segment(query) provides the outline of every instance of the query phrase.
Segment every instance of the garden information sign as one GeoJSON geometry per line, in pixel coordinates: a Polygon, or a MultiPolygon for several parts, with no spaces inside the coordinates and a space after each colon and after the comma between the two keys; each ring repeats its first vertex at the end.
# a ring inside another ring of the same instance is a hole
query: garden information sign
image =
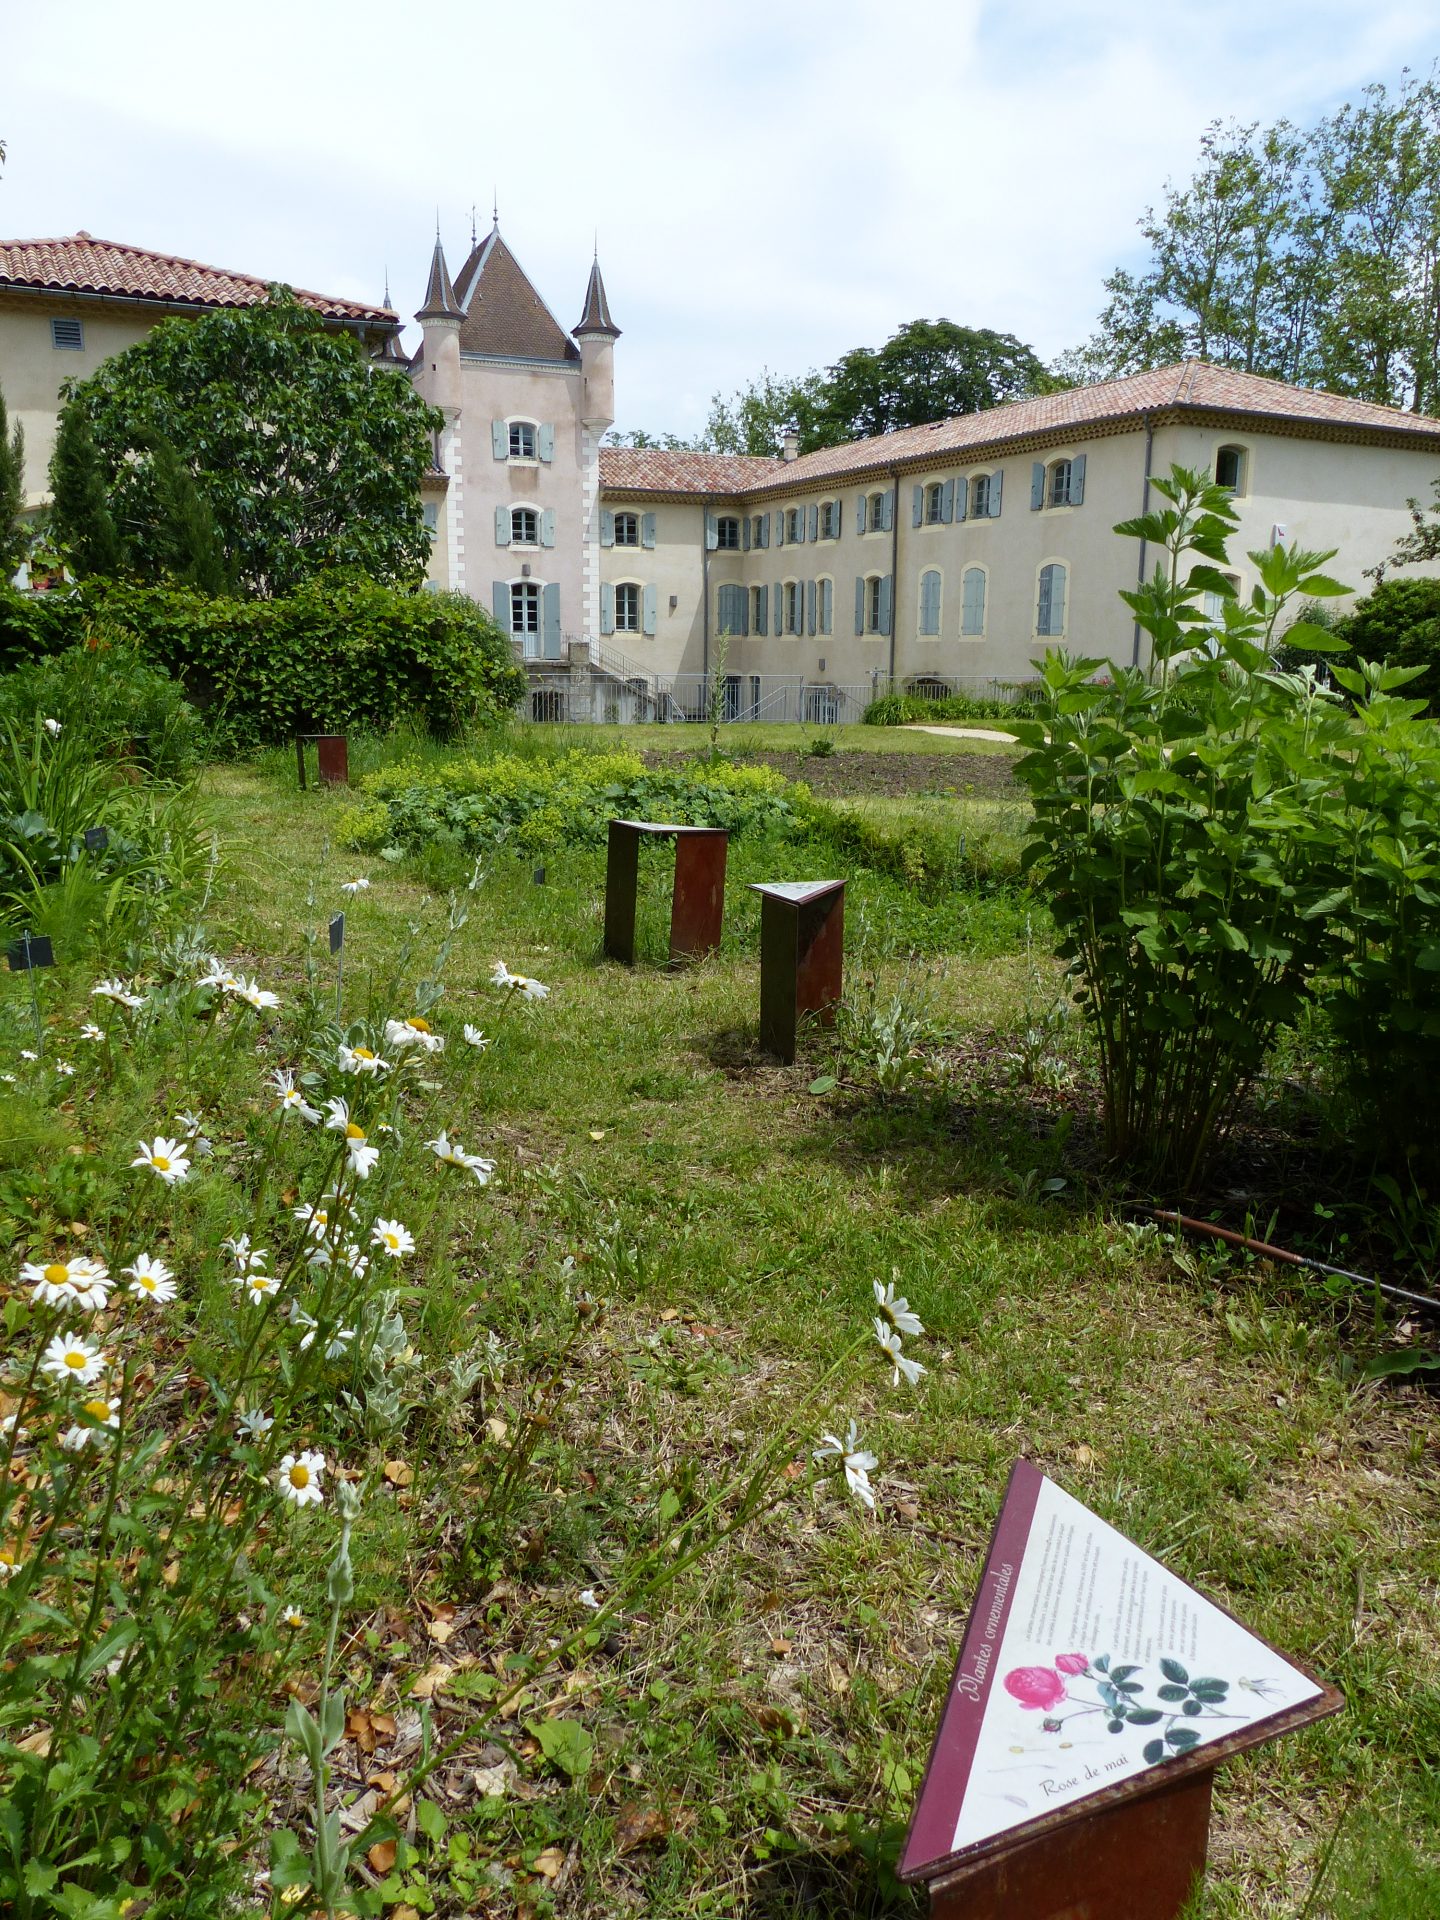
{"type": "MultiPolygon", "coordinates": [[[[1208,1817],[1209,1773],[1227,1755],[1340,1708],[1342,1697],[1280,1654],[1022,1460],[1011,1476],[900,1865],[903,1879],[935,1880],[1028,1839],[1033,1851],[1062,1826],[1130,1803],[1136,1820],[1147,1797],[1168,1805],[1177,1782],[1204,1774],[1203,1817],[1208,1817]]],[[[1076,1905],[1074,1886],[1052,1911],[1103,1911],[1076,1905]]],[[[976,1913],[1009,1913],[1003,1902],[974,1906],[976,1913]]],[[[1051,1907],[1015,1907],[1014,1913],[1039,1916],[1051,1907]]]]}

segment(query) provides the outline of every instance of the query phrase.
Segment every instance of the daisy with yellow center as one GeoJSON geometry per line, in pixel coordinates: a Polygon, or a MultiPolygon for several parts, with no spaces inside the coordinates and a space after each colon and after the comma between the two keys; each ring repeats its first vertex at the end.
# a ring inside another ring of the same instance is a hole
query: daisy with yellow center
{"type": "Polygon", "coordinates": [[[326,1122],[327,1129],[342,1133],[345,1139],[349,1166],[358,1179],[365,1179],[378,1161],[379,1149],[368,1144],[368,1135],[351,1117],[347,1102],[342,1098],[334,1098],[328,1101],[329,1117],[326,1122]]]}
{"type": "Polygon", "coordinates": [[[281,1496],[298,1506],[319,1505],[323,1499],[321,1481],[325,1468],[324,1455],[318,1452],[306,1451],[298,1455],[288,1454],[283,1458],[277,1470],[277,1485],[281,1496]]]}
{"type": "Polygon", "coordinates": [[[293,1606],[288,1606],[281,1611],[280,1619],[282,1624],[287,1628],[293,1631],[302,1630],[306,1624],[305,1616],[299,1609],[293,1606]]]}
{"type": "Polygon", "coordinates": [[[399,1258],[414,1250],[414,1239],[408,1229],[400,1221],[381,1218],[375,1221],[371,1236],[372,1244],[381,1248],[388,1256],[399,1258]]]}
{"type": "Polygon", "coordinates": [[[65,1262],[27,1263],[21,1269],[20,1281],[33,1285],[32,1299],[38,1305],[67,1305],[88,1310],[98,1310],[105,1306],[113,1283],[106,1268],[99,1262],[84,1256],[77,1256],[65,1262]]]}
{"type": "Polygon", "coordinates": [[[88,1386],[92,1384],[104,1373],[107,1362],[101,1351],[78,1335],[64,1333],[54,1337],[45,1349],[40,1368],[58,1379],[88,1386]]]}
{"type": "Polygon", "coordinates": [[[278,1293],[280,1286],[279,1280],[272,1276],[259,1271],[253,1271],[247,1274],[237,1277],[238,1283],[243,1285],[246,1295],[253,1304],[260,1305],[268,1298],[278,1293]]]}
{"type": "Polygon", "coordinates": [[[70,1426],[60,1439],[61,1448],[77,1453],[92,1444],[98,1446],[107,1430],[119,1430],[121,1401],[117,1398],[99,1397],[84,1402],[80,1410],[81,1419],[70,1426]]]}
{"type": "Polygon", "coordinates": [[[365,1045],[353,1046],[342,1044],[338,1051],[338,1064],[342,1072],[375,1076],[390,1070],[390,1063],[365,1045]]]}
{"type": "Polygon", "coordinates": [[[129,1291],[132,1296],[153,1305],[167,1304],[175,1299],[177,1290],[171,1271],[164,1262],[150,1255],[140,1254],[132,1265],[121,1270],[132,1279],[129,1291]]]}
{"type": "Polygon", "coordinates": [[[443,1037],[435,1033],[423,1016],[414,1016],[401,1020],[391,1019],[387,1021],[385,1029],[385,1040],[393,1049],[419,1048],[428,1053],[436,1053],[443,1050],[445,1043],[443,1037]]]}
{"type": "Polygon", "coordinates": [[[184,1180],[190,1172],[190,1160],[178,1140],[158,1136],[152,1143],[140,1142],[136,1158],[131,1163],[131,1167],[149,1167],[169,1186],[184,1180]]]}
{"type": "Polygon", "coordinates": [[[7,1546],[0,1545],[0,1584],[11,1578],[18,1568],[18,1559],[14,1550],[7,1546]]]}

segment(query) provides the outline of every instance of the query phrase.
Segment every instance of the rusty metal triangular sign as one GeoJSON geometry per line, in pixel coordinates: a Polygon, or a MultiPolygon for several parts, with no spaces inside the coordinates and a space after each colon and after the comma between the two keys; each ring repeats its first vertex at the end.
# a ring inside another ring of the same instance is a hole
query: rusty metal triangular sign
{"type": "Polygon", "coordinates": [[[1143,1797],[1189,1772],[1206,1771],[1233,1753],[1342,1708],[1344,1697],[1273,1648],[1022,1459],[1012,1471],[903,1853],[900,1877],[920,1881],[1047,1831],[1080,1814],[1143,1797]]]}

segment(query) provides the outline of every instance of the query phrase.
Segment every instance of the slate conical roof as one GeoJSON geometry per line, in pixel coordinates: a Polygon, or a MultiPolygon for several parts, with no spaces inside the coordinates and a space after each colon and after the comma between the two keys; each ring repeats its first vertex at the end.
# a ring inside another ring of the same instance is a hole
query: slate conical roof
{"type": "Polygon", "coordinates": [[[463,317],[460,333],[461,353],[499,358],[576,364],[580,356],[575,344],[551,312],[501,236],[497,225],[473,250],[458,277],[458,298],[463,317]]]}
{"type": "Polygon", "coordinates": [[[619,338],[621,331],[612,319],[597,256],[593,261],[581,319],[574,329],[576,337],[592,334],[606,336],[612,339],[619,338]]]}
{"type": "Polygon", "coordinates": [[[461,319],[462,311],[457,303],[440,239],[437,233],[424,304],[415,317],[422,322],[432,319],[461,319]]]}

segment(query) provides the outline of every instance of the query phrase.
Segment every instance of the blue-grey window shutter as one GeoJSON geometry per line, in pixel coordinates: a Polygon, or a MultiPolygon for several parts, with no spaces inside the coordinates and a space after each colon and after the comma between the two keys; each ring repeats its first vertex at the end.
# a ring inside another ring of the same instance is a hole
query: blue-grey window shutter
{"type": "Polygon", "coordinates": [[[1043,509],[1045,494],[1046,468],[1043,462],[1032,462],[1031,511],[1037,511],[1043,509]]]}
{"type": "Polygon", "coordinates": [[[1077,506],[1083,503],[1086,462],[1086,456],[1082,454],[1075,457],[1071,463],[1070,481],[1068,498],[1070,504],[1077,506]]]}
{"type": "Polygon", "coordinates": [[[742,551],[749,551],[751,543],[751,515],[742,516],[741,531],[741,539],[742,551]]]}
{"type": "Polygon", "coordinates": [[[806,538],[807,522],[807,511],[803,504],[797,511],[796,518],[796,543],[804,543],[806,538]]]}
{"type": "Polygon", "coordinates": [[[510,634],[512,625],[510,588],[508,582],[497,580],[492,583],[492,605],[493,617],[503,633],[510,634]]]}
{"type": "Polygon", "coordinates": [[[775,511],[775,544],[777,548],[785,546],[785,513],[783,509],[775,511]]]}
{"type": "Polygon", "coordinates": [[[502,419],[492,419],[492,447],[493,455],[496,460],[507,460],[509,451],[509,435],[507,422],[502,419]]]}
{"type": "Polygon", "coordinates": [[[555,545],[555,510],[545,509],[540,516],[540,542],[543,547],[552,549],[555,545]]]}
{"type": "Polygon", "coordinates": [[[955,506],[956,484],[953,478],[944,482],[942,489],[941,516],[943,523],[950,524],[955,518],[955,506]]]}
{"type": "Polygon", "coordinates": [[[776,635],[781,636],[784,631],[784,591],[782,583],[776,582],[773,588],[774,618],[773,622],[776,635]]]}
{"type": "Polygon", "coordinates": [[[819,503],[812,503],[809,509],[809,538],[812,543],[819,539],[819,503]]]}
{"type": "Polygon", "coordinates": [[[548,652],[551,645],[558,649],[561,637],[560,610],[560,587],[558,582],[549,582],[544,585],[542,592],[543,618],[543,632],[548,652]]]}
{"type": "Polygon", "coordinates": [[[829,635],[833,629],[833,581],[827,578],[820,582],[820,598],[819,625],[821,634],[829,635]]]}
{"type": "Polygon", "coordinates": [[[855,633],[857,637],[863,636],[865,628],[865,609],[866,581],[863,576],[857,576],[855,595],[855,633]]]}
{"type": "Polygon", "coordinates": [[[867,529],[868,498],[863,492],[857,498],[857,534],[863,535],[867,529]]]}
{"type": "Polygon", "coordinates": [[[642,630],[646,636],[654,636],[657,629],[657,587],[653,584],[646,584],[643,591],[642,630]]]}
{"type": "Polygon", "coordinates": [[[896,500],[895,488],[887,490],[882,497],[882,530],[889,531],[893,529],[896,500]]]}
{"type": "Polygon", "coordinates": [[[554,426],[549,424],[542,424],[537,427],[536,440],[538,457],[542,462],[549,463],[553,461],[554,447],[554,426]]]}
{"type": "Polygon", "coordinates": [[[600,627],[602,635],[609,635],[614,633],[614,617],[615,595],[613,583],[602,582],[600,589],[600,627]]]}
{"type": "Polygon", "coordinates": [[[969,482],[964,476],[955,481],[954,514],[955,522],[963,522],[967,517],[969,506],[969,482]]]}
{"type": "Polygon", "coordinates": [[[762,549],[770,547],[770,516],[768,512],[761,516],[759,528],[760,538],[758,544],[762,549]]]}
{"type": "Polygon", "coordinates": [[[511,543],[511,516],[510,509],[503,505],[497,505],[495,512],[495,542],[497,546],[506,547],[511,543]]]}
{"type": "Polygon", "coordinates": [[[812,579],[806,583],[806,601],[808,634],[813,637],[817,631],[817,589],[816,582],[812,579]]]}
{"type": "Polygon", "coordinates": [[[757,636],[763,637],[768,635],[768,590],[762,585],[756,589],[754,594],[755,612],[755,630],[757,636]]]}
{"type": "Polygon", "coordinates": [[[924,517],[924,496],[925,490],[923,485],[916,484],[913,489],[912,514],[912,526],[918,529],[922,525],[924,517]]]}
{"type": "MultiPolygon", "coordinates": [[[[705,547],[707,551],[715,551],[718,547],[718,529],[717,518],[714,513],[707,512],[705,516],[705,547]]],[[[653,537],[649,544],[653,546],[653,537]]]]}
{"type": "Polygon", "coordinates": [[[641,516],[641,548],[654,549],[656,542],[656,516],[652,511],[641,516]]]}
{"type": "Polygon", "coordinates": [[[1001,508],[1003,471],[997,468],[990,476],[989,495],[989,517],[1000,517],[1001,508]]]}
{"type": "Polygon", "coordinates": [[[602,508],[600,516],[600,543],[603,548],[613,548],[615,515],[611,509],[602,508]]]}
{"type": "Polygon", "coordinates": [[[882,578],[880,589],[880,614],[879,631],[886,636],[891,632],[893,601],[893,577],[888,575],[882,578]]]}

